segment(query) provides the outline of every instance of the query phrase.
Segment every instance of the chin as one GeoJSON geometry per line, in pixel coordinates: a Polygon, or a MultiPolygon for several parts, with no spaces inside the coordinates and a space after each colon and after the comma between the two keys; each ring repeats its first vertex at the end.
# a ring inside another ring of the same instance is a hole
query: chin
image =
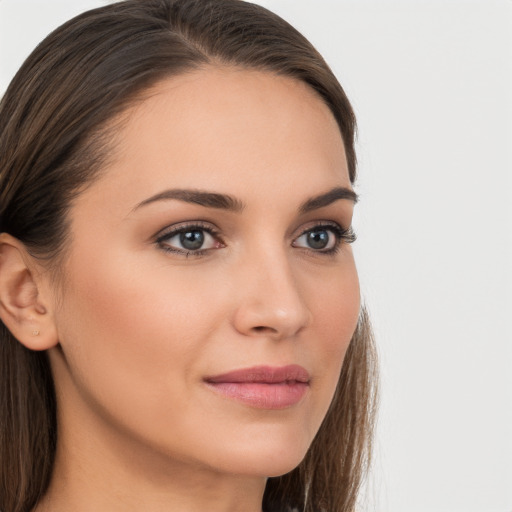
{"type": "Polygon", "coordinates": [[[238,446],[233,442],[228,450],[223,453],[221,457],[217,459],[217,464],[224,466],[226,471],[242,475],[264,477],[275,477],[283,475],[291,471],[301,463],[305,456],[310,445],[310,441],[298,440],[296,436],[290,435],[285,439],[278,435],[272,438],[269,433],[264,442],[251,441],[238,446]]]}
{"type": "Polygon", "coordinates": [[[300,456],[292,456],[280,458],[273,457],[269,457],[265,460],[248,456],[240,463],[235,463],[230,467],[232,473],[252,477],[263,477],[265,478],[278,477],[290,472],[298,466],[302,461],[305,455],[305,452],[300,454],[300,456]]]}

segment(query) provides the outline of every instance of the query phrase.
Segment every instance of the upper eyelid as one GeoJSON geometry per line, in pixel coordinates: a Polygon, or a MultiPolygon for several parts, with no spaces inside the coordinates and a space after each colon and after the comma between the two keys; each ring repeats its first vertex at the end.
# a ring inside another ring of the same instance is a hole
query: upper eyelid
{"type": "Polygon", "coordinates": [[[342,227],[338,222],[331,220],[316,220],[318,221],[313,221],[309,223],[305,223],[309,226],[302,229],[306,230],[313,229],[316,227],[323,227],[323,226],[327,227],[329,226],[342,227]]]}
{"type": "Polygon", "coordinates": [[[152,243],[156,244],[163,251],[177,255],[189,257],[200,257],[214,248],[208,248],[190,249],[174,247],[172,244],[165,242],[178,236],[184,232],[197,230],[206,232],[214,240],[224,246],[224,242],[223,241],[215,229],[208,223],[207,225],[203,225],[202,221],[191,221],[182,223],[174,224],[160,230],[156,235],[152,237],[152,243]]]}
{"type": "Polygon", "coordinates": [[[350,225],[347,229],[343,225],[336,221],[330,220],[319,220],[317,221],[313,221],[303,226],[298,229],[298,234],[294,235],[294,239],[316,228],[323,228],[321,227],[327,228],[331,227],[336,230],[341,231],[347,231],[351,229],[350,225]]]}
{"type": "Polygon", "coordinates": [[[218,236],[219,232],[215,225],[205,221],[186,221],[184,222],[170,225],[158,231],[152,238],[157,241],[164,239],[184,231],[190,230],[194,228],[198,228],[207,232],[214,236],[218,236]]]}
{"type": "Polygon", "coordinates": [[[315,223],[307,228],[303,228],[298,235],[294,236],[293,240],[296,240],[307,233],[316,229],[321,228],[327,229],[331,228],[331,229],[339,239],[341,241],[344,239],[350,243],[355,242],[357,238],[357,235],[353,228],[351,222],[346,228],[338,222],[334,221],[315,221],[315,223]]]}

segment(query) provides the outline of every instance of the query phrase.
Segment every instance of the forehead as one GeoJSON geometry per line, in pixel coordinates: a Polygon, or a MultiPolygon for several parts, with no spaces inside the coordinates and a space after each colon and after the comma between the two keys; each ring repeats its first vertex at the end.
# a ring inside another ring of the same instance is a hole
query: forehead
{"type": "Polygon", "coordinates": [[[105,187],[110,180],[115,189],[126,182],[141,195],[151,195],[164,188],[173,187],[210,189],[242,196],[265,186],[283,190],[289,188],[290,182],[299,180],[305,188],[317,188],[321,191],[331,186],[350,186],[342,138],[334,116],[316,92],[300,81],[267,72],[234,68],[206,68],[161,81],[145,93],[142,98],[126,111],[116,137],[111,163],[98,184],[105,187]]]}

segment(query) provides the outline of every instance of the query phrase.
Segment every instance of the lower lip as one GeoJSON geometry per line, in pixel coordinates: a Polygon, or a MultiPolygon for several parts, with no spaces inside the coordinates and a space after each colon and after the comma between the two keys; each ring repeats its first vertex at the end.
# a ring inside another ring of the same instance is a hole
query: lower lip
{"type": "Polygon", "coordinates": [[[241,402],[255,408],[272,410],[288,408],[300,402],[306,393],[309,386],[307,383],[293,381],[295,382],[265,383],[243,382],[230,383],[232,382],[208,383],[211,388],[228,398],[241,402]]]}

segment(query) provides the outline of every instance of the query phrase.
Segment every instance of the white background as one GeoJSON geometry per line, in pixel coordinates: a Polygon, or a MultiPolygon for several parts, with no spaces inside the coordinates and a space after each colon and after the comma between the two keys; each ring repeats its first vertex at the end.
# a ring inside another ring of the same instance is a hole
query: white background
{"type": "MultiPolygon", "coordinates": [[[[512,250],[512,0],[453,1],[333,0],[260,0],[262,4],[279,13],[307,35],[329,61],[352,101],[359,120],[360,177],[357,186],[361,198],[355,223],[359,238],[356,249],[364,296],[372,314],[381,355],[382,395],[375,462],[361,509],[380,512],[512,512],[512,250]]],[[[17,67],[44,35],[73,14],[106,2],[87,0],[0,0],[0,91],[4,90],[17,67]]]]}

